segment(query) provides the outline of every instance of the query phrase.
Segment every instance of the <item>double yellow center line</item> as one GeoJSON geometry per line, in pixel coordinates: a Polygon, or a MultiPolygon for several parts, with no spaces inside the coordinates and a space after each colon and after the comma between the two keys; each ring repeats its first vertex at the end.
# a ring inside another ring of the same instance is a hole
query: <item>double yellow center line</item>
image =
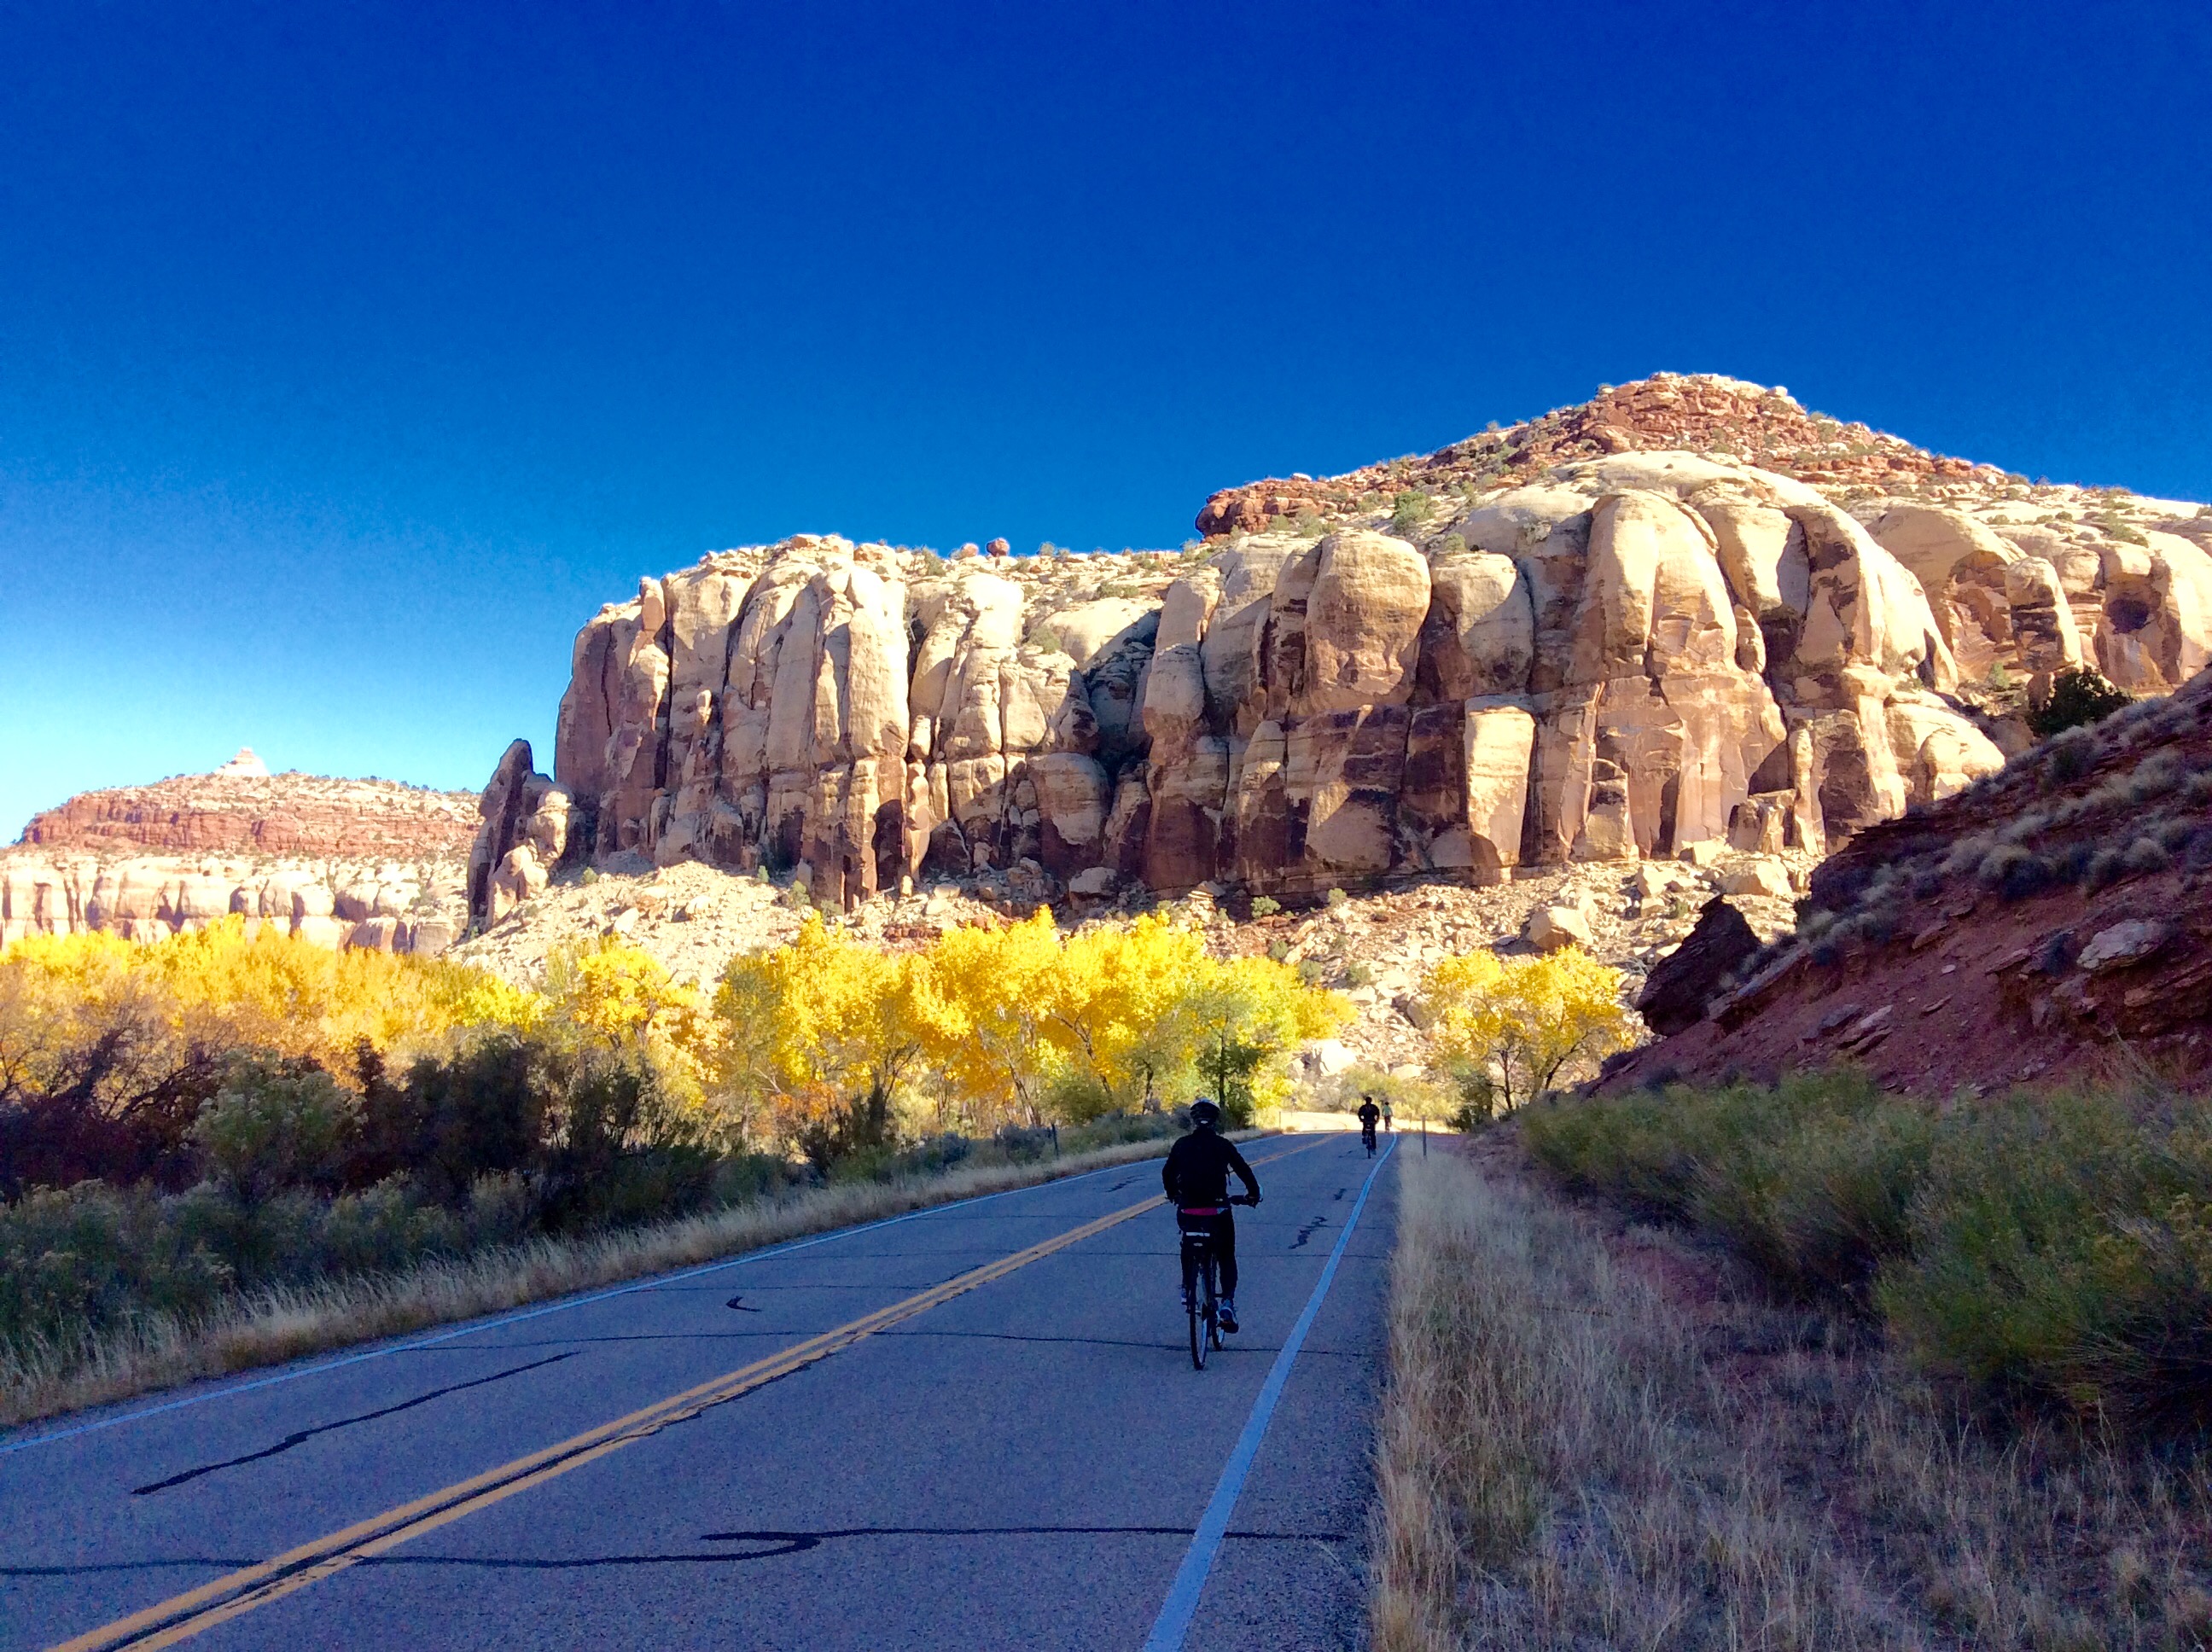
{"type": "MultiPolygon", "coordinates": [[[[62,1643],[51,1652],[106,1652],[123,1647],[151,1649],[172,1646],[312,1585],[445,1525],[546,1482],[736,1398],[1164,1203],[1155,1195],[956,1277],[908,1298],[576,1436],[390,1509],[62,1643]]],[[[1267,1163],[1322,1144],[1316,1141],[1268,1157],[1267,1163]]]]}

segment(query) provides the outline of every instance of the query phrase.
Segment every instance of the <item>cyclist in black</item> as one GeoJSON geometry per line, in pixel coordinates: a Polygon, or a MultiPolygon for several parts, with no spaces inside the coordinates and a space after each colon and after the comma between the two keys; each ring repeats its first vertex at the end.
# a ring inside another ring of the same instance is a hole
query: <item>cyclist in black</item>
{"type": "Polygon", "coordinates": [[[1178,1207],[1218,1207],[1218,1214],[1212,1218],[1212,1237],[1222,1296],[1218,1319],[1222,1332],[1234,1334],[1238,1328],[1234,1304],[1237,1278],[1233,1217],[1229,1206],[1228,1178],[1231,1170],[1241,1179],[1252,1206],[1260,1204],[1260,1187],[1255,1175],[1233,1143],[1218,1134],[1219,1108],[1210,1098],[1200,1097],[1191,1104],[1192,1133],[1176,1141],[1163,1166],[1163,1185],[1169,1201],[1178,1207]]]}
{"type": "Polygon", "coordinates": [[[1362,1103],[1356,1114],[1360,1121],[1363,1145],[1371,1156],[1376,1149],[1376,1127],[1382,1113],[1371,1096],[1363,1096],[1362,1103]]]}

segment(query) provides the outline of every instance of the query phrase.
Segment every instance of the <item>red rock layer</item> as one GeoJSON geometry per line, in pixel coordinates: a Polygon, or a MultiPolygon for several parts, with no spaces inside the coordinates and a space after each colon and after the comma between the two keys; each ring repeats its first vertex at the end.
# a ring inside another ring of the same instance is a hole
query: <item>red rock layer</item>
{"type": "Polygon", "coordinates": [[[1262,480],[1213,494],[1195,520],[1201,536],[1263,530],[1271,518],[1330,517],[1411,490],[1434,492],[1466,484],[1491,488],[1532,482],[1554,465],[1626,452],[1686,450],[1746,463],[1819,487],[1877,486],[1890,490],[1917,480],[2003,479],[1997,468],[1938,456],[1858,422],[1844,422],[1808,412],[1784,392],[1715,376],[1665,374],[1603,391],[1588,403],[1467,439],[1428,456],[1376,464],[1334,477],[1262,480]]]}
{"type": "Polygon", "coordinates": [[[150,785],[85,793],[32,818],[20,841],[27,846],[132,853],[240,853],[342,857],[447,858],[466,855],[478,826],[476,793],[435,792],[379,780],[343,780],[288,774],[264,778],[218,775],[179,776],[150,785]]]}

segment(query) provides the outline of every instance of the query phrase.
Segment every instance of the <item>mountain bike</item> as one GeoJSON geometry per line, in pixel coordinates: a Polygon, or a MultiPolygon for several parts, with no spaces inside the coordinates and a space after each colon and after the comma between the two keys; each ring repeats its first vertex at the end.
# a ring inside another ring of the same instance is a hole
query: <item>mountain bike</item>
{"type": "MultiPolygon", "coordinates": [[[[1190,1355],[1194,1370],[1204,1370],[1210,1351],[1222,1347],[1218,1324],[1218,1260],[1213,1249],[1212,1220],[1225,1213],[1225,1206],[1176,1206],[1176,1216],[1181,1241],[1182,1291],[1188,1319],[1190,1355]]],[[[1257,1202],[1247,1194],[1229,1198],[1227,1205],[1249,1205],[1257,1202]]]]}
{"type": "Polygon", "coordinates": [[[1368,1157],[1371,1158],[1375,1157],[1377,1146],[1376,1127],[1372,1123],[1363,1122],[1361,1132],[1362,1142],[1368,1157]]]}

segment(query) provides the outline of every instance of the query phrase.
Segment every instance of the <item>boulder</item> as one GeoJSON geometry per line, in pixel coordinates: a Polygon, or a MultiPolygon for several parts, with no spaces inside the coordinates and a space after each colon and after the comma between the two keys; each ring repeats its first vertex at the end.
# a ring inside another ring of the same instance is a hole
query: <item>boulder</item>
{"type": "Polygon", "coordinates": [[[1706,902],[1692,932],[1676,949],[1653,967],[1634,1005],[1652,1031],[1665,1038],[1683,1031],[1704,1020],[1708,1005],[1759,948],[1759,938],[1741,914],[1723,898],[1717,896],[1706,902]]]}
{"type": "Polygon", "coordinates": [[[1355,1066],[1358,1060],[1356,1054],[1340,1040],[1332,1038],[1319,1041],[1309,1045],[1304,1053],[1304,1060],[1309,1071],[1313,1076],[1324,1078],[1336,1076],[1355,1066]]]}
{"type": "Polygon", "coordinates": [[[1524,926],[1522,938],[1540,952],[1551,953],[1575,945],[1588,950],[1595,944],[1587,915],[1576,907],[1554,906],[1536,910],[1524,926]]]}
{"type": "Polygon", "coordinates": [[[2082,949],[2076,960],[2077,968],[2093,973],[2130,968],[2148,959],[2163,949],[2175,934],[2172,925],[2160,919],[2136,919],[2124,920],[2099,931],[2082,949]]]}
{"type": "Polygon", "coordinates": [[[1791,899],[1795,892],[1787,871],[1780,861],[1762,857],[1720,875],[1719,888],[1723,895],[1784,900],[1791,899]]]}

